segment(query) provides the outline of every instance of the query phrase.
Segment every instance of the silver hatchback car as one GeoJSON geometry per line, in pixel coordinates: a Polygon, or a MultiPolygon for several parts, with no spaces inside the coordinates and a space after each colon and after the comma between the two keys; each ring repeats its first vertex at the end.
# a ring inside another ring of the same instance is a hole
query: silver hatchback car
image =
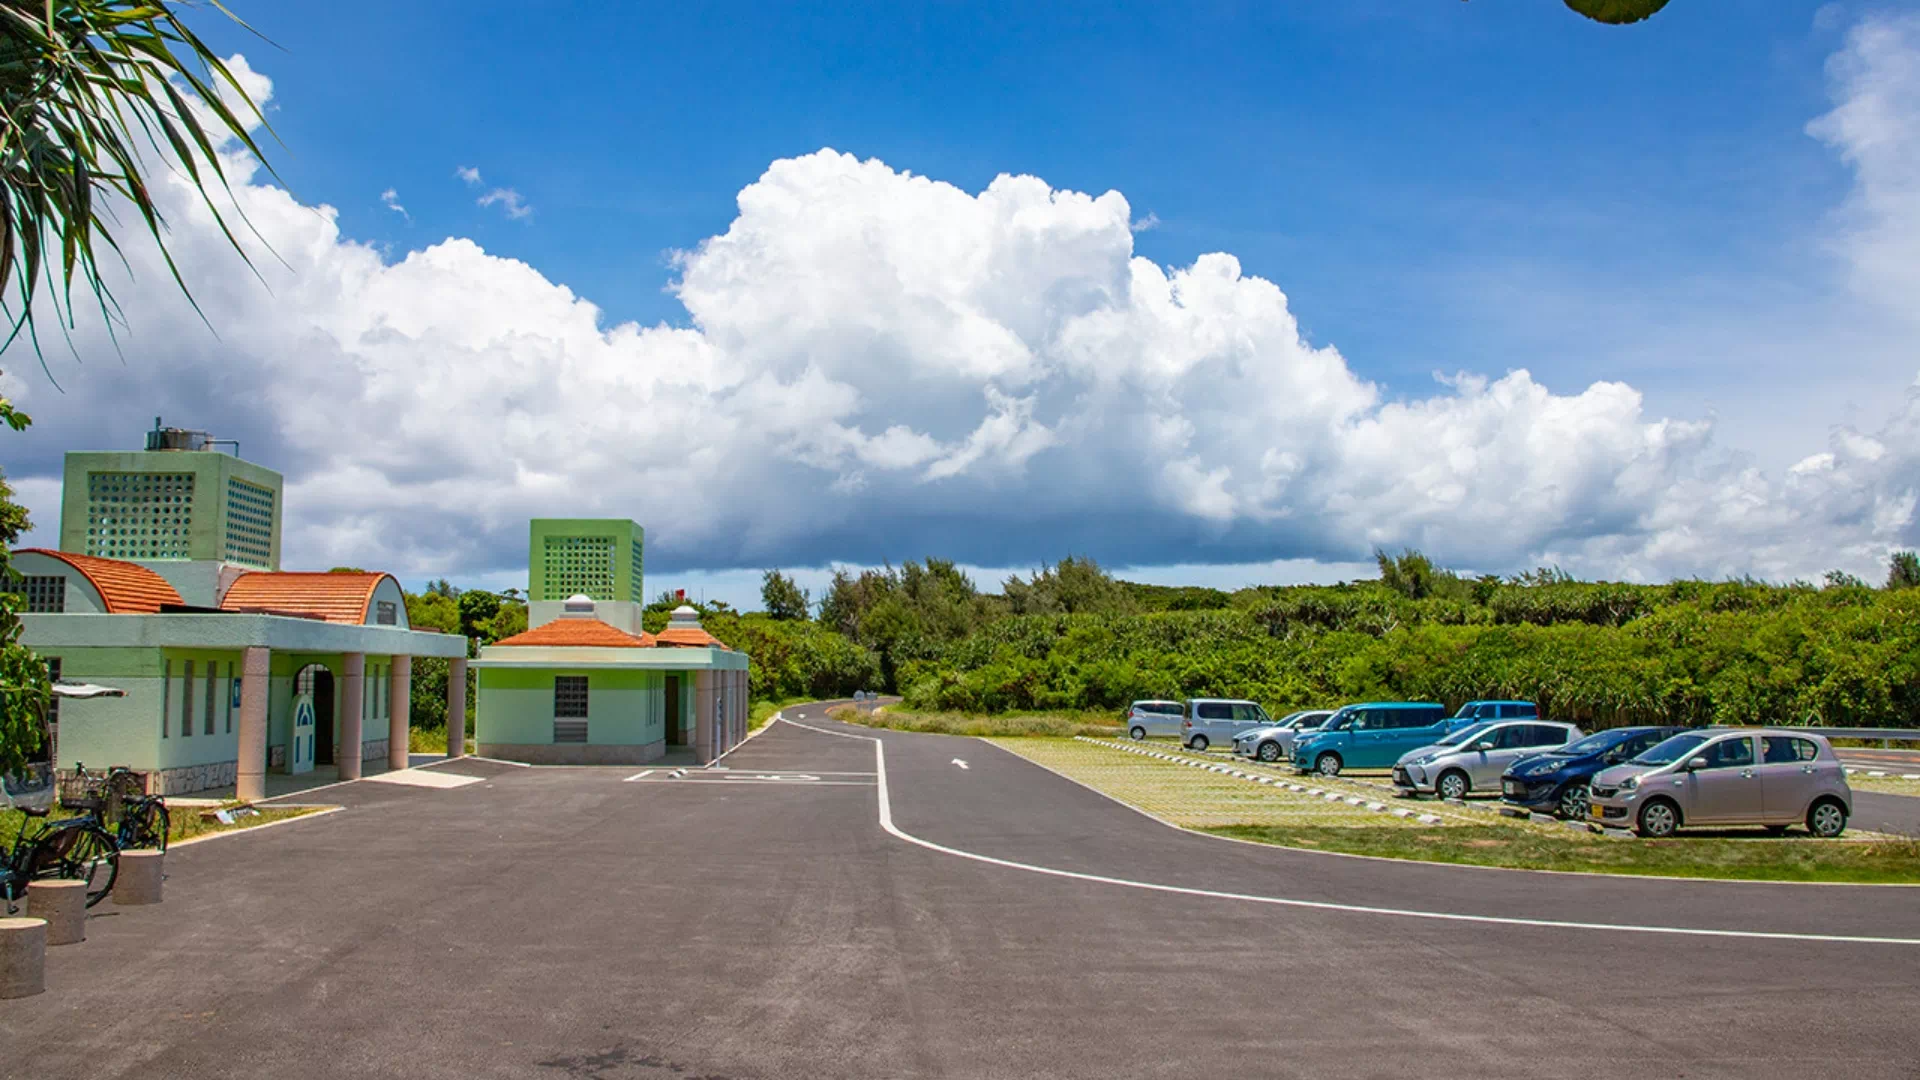
{"type": "Polygon", "coordinates": [[[1285,761],[1295,740],[1302,733],[1317,729],[1325,720],[1333,715],[1334,710],[1305,710],[1289,714],[1270,726],[1252,728],[1234,737],[1233,748],[1234,755],[1252,758],[1269,763],[1285,761]]]}
{"type": "Polygon", "coordinates": [[[1628,762],[1596,774],[1590,783],[1590,816],[1598,824],[1632,828],[1644,837],[1666,837],[1682,826],[1761,825],[1776,833],[1801,822],[1817,837],[1840,836],[1851,814],[1852,794],[1843,767],[1825,737],[1788,730],[1752,730],[1706,729],[1674,736],[1628,762]]]}
{"type": "Polygon", "coordinates": [[[1515,762],[1561,746],[1584,735],[1579,728],[1569,723],[1533,719],[1485,723],[1449,738],[1450,744],[1435,745],[1409,752],[1393,767],[1394,786],[1402,792],[1433,794],[1443,798],[1459,799],[1476,790],[1498,795],[1502,774],[1515,762]]]}
{"type": "Polygon", "coordinates": [[[1150,736],[1179,736],[1186,709],[1181,702],[1168,700],[1141,700],[1132,702],[1123,722],[1130,737],[1135,740],[1142,740],[1150,736]]]}

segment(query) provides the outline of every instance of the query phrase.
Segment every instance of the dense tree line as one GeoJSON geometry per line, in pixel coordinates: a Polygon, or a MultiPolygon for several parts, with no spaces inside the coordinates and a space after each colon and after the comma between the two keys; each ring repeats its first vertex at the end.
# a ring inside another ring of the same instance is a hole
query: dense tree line
{"type": "Polygon", "coordinates": [[[1553,568],[1507,577],[1458,575],[1409,550],[1378,554],[1379,578],[1333,585],[1216,590],[1116,582],[1090,560],[1074,559],[1003,583],[1001,594],[982,594],[954,564],[940,560],[835,575],[819,606],[819,622],[875,654],[883,683],[917,708],[971,711],[1121,708],[1134,698],[1212,695],[1254,697],[1274,711],[1366,698],[1429,699],[1454,704],[1477,696],[1538,700],[1551,714],[1593,726],[1649,721],[1811,723],[1841,726],[1918,726],[1920,717],[1920,563],[1910,551],[1894,555],[1884,587],[1876,589],[1846,574],[1829,574],[1823,584],[1684,580],[1657,585],[1579,581],[1553,568]]]}

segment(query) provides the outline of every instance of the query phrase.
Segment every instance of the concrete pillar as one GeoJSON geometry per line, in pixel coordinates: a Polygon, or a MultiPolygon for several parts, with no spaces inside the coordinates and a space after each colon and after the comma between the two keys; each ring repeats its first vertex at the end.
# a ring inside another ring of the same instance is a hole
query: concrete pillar
{"type": "Polygon", "coordinates": [[[411,657],[402,655],[393,657],[388,679],[389,727],[389,767],[393,769],[405,769],[409,762],[411,665],[411,657]]]}
{"type": "Polygon", "coordinates": [[[448,683],[448,740],[447,757],[454,758],[465,756],[467,679],[468,661],[465,657],[450,660],[448,683]]]}
{"type": "Polygon", "coordinates": [[[47,944],[53,946],[83,942],[85,937],[86,901],[87,881],[66,879],[42,879],[30,882],[27,891],[27,913],[29,917],[44,919],[47,923],[47,944]]]}
{"type": "Polygon", "coordinates": [[[39,918],[0,918],[0,999],[21,998],[45,992],[45,955],[47,940],[47,921],[39,918]]]}
{"type": "Polygon", "coordinates": [[[343,657],[342,693],[340,697],[340,721],[338,725],[340,748],[336,756],[339,780],[358,780],[362,776],[363,724],[366,685],[364,653],[346,653],[343,657]]]}
{"type": "Polygon", "coordinates": [[[122,850],[119,856],[117,873],[110,896],[115,906],[136,906],[162,903],[163,866],[164,853],[155,849],[122,850]]]}
{"type": "Polygon", "coordinates": [[[242,802],[254,802],[265,798],[264,780],[267,764],[268,710],[270,691],[270,649],[254,645],[243,652],[240,714],[237,734],[238,760],[236,775],[236,797],[242,802]]]}
{"type": "Polygon", "coordinates": [[[709,763],[717,757],[714,714],[716,683],[716,672],[703,669],[694,673],[694,744],[696,759],[701,765],[709,763]]]}

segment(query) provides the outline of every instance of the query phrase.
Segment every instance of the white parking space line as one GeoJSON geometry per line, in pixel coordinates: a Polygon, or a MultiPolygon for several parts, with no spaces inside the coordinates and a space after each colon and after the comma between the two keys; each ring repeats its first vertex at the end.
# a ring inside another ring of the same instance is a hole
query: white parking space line
{"type": "Polygon", "coordinates": [[[949,856],[1042,875],[1153,892],[1315,910],[1445,922],[1652,935],[1854,944],[1920,946],[1920,938],[1844,935],[1601,923],[1401,909],[1192,888],[1041,866],[964,851],[912,836],[899,828],[892,819],[883,740],[875,737],[842,733],[787,720],[793,726],[827,735],[871,741],[875,747],[879,822],[884,831],[902,841],[949,856]]]}
{"type": "Polygon", "coordinates": [[[652,775],[655,770],[646,770],[628,777],[624,778],[623,782],[632,782],[640,780],[652,775]]]}

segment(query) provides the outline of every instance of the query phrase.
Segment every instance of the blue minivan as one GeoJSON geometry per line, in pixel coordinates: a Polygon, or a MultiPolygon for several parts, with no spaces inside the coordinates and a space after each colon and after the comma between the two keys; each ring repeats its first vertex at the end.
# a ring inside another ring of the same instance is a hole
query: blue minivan
{"type": "Polygon", "coordinates": [[[1479,721],[1537,718],[1539,714],[1536,704],[1529,701],[1507,700],[1476,700],[1467,702],[1451,717],[1450,726],[1454,731],[1479,721]]]}
{"type": "Polygon", "coordinates": [[[1297,739],[1290,752],[1290,761],[1298,772],[1316,771],[1330,777],[1346,768],[1389,768],[1407,751],[1435,743],[1450,732],[1453,722],[1442,703],[1370,702],[1343,706],[1318,729],[1297,739]]]}

